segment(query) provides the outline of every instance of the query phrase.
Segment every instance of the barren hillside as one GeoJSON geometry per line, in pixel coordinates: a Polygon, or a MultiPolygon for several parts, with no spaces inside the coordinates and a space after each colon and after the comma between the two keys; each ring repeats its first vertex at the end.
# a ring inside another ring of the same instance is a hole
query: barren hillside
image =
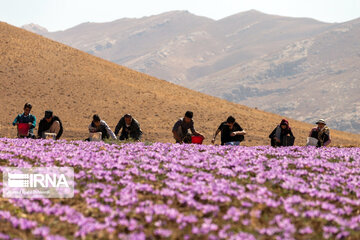
{"type": "MultiPolygon", "coordinates": [[[[39,120],[43,117],[44,110],[51,109],[61,118],[64,124],[64,139],[83,139],[87,137],[87,127],[94,113],[98,113],[113,129],[121,116],[128,112],[138,119],[144,132],[144,140],[168,142],[173,142],[171,134],[171,127],[178,118],[183,116],[186,110],[194,111],[195,127],[207,137],[206,143],[210,143],[210,138],[221,121],[225,120],[228,115],[233,115],[248,133],[245,144],[250,145],[268,144],[268,134],[283,117],[260,111],[203,94],[172,84],[101,59],[51,40],[4,23],[0,23],[0,103],[1,107],[0,130],[0,137],[6,136],[15,137],[15,128],[10,125],[16,115],[21,112],[25,102],[33,103],[33,112],[39,120]]],[[[359,135],[333,131],[334,144],[360,145],[360,139],[359,135]]],[[[312,125],[290,120],[296,137],[296,144],[304,144],[306,136],[312,125]]]]}
{"type": "Polygon", "coordinates": [[[84,23],[67,30],[50,33],[33,24],[24,27],[27,29],[81,50],[130,68],[210,95],[282,115],[290,116],[295,119],[311,123],[317,118],[321,117],[327,119],[331,127],[339,130],[360,133],[359,79],[360,31],[359,19],[345,23],[331,24],[305,18],[293,18],[266,14],[253,10],[230,16],[216,21],[184,11],[174,11],[137,19],[121,19],[106,23],[84,23]]]}

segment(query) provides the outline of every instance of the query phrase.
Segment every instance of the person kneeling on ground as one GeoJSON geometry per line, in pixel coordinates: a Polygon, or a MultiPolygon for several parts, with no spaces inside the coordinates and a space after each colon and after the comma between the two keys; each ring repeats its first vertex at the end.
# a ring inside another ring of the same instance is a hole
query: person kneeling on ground
{"type": "Polygon", "coordinates": [[[230,116],[229,116],[225,122],[222,122],[216,131],[213,138],[211,142],[214,144],[218,133],[221,132],[221,145],[240,145],[240,142],[244,141],[244,136],[246,133],[237,122],[236,122],[234,117],[230,116]]]}
{"type": "Polygon", "coordinates": [[[315,123],[319,126],[312,129],[309,134],[309,137],[312,137],[318,139],[317,146],[318,147],[327,146],[331,143],[330,130],[326,125],[324,119],[320,119],[315,123]]]}
{"type": "Polygon", "coordinates": [[[58,140],[61,136],[63,132],[63,128],[61,120],[57,116],[53,116],[53,112],[51,110],[47,110],[46,112],[45,110],[45,115],[43,119],[40,121],[39,125],[38,134],[38,138],[41,138],[45,139],[46,137],[46,133],[55,133],[56,135],[56,140],[58,140]]]}
{"type": "Polygon", "coordinates": [[[119,121],[115,129],[115,135],[117,136],[120,130],[122,129],[119,139],[120,140],[125,140],[130,138],[135,140],[136,141],[140,141],[142,134],[142,130],[141,130],[139,122],[135,119],[129,114],[125,114],[119,121]]]}
{"type": "Polygon", "coordinates": [[[188,129],[190,129],[193,135],[196,136],[201,136],[204,140],[204,136],[195,130],[194,125],[194,123],[192,119],[193,117],[193,112],[189,111],[187,111],[184,117],[179,119],[174,125],[172,130],[173,136],[176,141],[176,143],[191,143],[191,137],[192,135],[188,133],[188,129]]]}
{"type": "Polygon", "coordinates": [[[293,146],[295,138],[289,125],[289,123],[286,119],[282,119],[281,123],[273,130],[269,136],[269,137],[271,140],[271,145],[272,147],[283,146],[293,146]]]}
{"type": "Polygon", "coordinates": [[[35,136],[33,133],[33,129],[35,128],[36,124],[36,118],[34,115],[30,114],[31,108],[32,110],[32,106],[30,103],[26,103],[24,106],[24,113],[22,114],[17,115],[17,116],[13,122],[13,126],[17,125],[16,126],[18,127],[19,125],[24,123],[29,125],[29,131],[24,136],[21,132],[20,134],[18,129],[17,136],[20,137],[35,138],[35,136]]]}
{"type": "MultiPolygon", "coordinates": [[[[92,133],[101,132],[102,135],[101,136],[102,140],[107,139],[111,137],[112,139],[116,139],[116,137],[112,130],[110,128],[105,121],[100,119],[99,115],[95,114],[94,116],[93,114],[93,120],[89,126],[89,132],[92,133]]],[[[90,138],[86,139],[86,140],[90,141],[91,140],[90,138]]]]}

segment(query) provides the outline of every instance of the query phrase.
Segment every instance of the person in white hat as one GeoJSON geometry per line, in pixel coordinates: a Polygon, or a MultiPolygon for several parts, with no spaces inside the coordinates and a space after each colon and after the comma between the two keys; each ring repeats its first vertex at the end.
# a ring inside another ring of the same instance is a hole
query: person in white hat
{"type": "Polygon", "coordinates": [[[317,147],[327,146],[331,143],[330,130],[326,125],[325,121],[324,119],[320,119],[315,123],[319,126],[314,128],[310,131],[309,137],[312,137],[318,139],[317,147]]]}

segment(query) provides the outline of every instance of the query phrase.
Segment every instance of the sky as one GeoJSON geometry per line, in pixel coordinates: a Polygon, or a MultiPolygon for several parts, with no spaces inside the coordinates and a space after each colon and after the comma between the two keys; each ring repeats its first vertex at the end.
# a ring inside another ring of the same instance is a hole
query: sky
{"type": "Polygon", "coordinates": [[[265,13],[293,17],[306,17],[329,23],[340,22],[345,22],[360,17],[360,0],[125,0],[28,0],[0,0],[0,21],[5,22],[20,27],[25,24],[34,23],[46,28],[50,31],[55,31],[64,30],[85,22],[107,22],[123,18],[140,18],[146,16],[154,15],[173,10],[187,10],[194,14],[211,18],[217,20],[238,13],[254,9],[265,13]]]}

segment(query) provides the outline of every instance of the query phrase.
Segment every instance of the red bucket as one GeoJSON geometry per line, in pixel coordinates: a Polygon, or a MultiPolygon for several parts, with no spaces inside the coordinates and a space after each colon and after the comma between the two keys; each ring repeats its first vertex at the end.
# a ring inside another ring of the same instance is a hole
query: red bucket
{"type": "Polygon", "coordinates": [[[191,140],[192,138],[192,143],[195,144],[202,144],[204,138],[201,136],[192,136],[191,140]]]}
{"type": "Polygon", "coordinates": [[[30,127],[28,123],[19,123],[18,126],[18,135],[21,136],[28,136],[29,132],[29,129],[30,127]]]}

